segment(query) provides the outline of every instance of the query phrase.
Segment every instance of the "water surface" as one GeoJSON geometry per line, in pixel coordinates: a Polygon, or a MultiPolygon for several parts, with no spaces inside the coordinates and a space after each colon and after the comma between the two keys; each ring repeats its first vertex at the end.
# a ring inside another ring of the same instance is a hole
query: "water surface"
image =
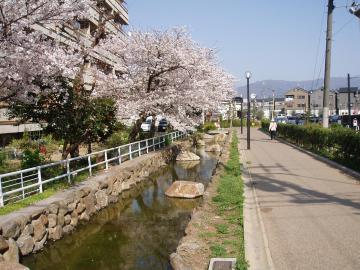
{"type": "Polygon", "coordinates": [[[61,240],[48,244],[42,252],[23,258],[22,263],[31,269],[40,270],[93,270],[97,269],[108,270],[118,269],[125,270],[170,270],[169,255],[175,251],[179,241],[183,235],[193,209],[200,203],[202,199],[187,200],[168,198],[163,194],[169,186],[176,180],[188,180],[201,182],[207,185],[211,178],[212,172],[216,165],[216,156],[199,149],[196,153],[202,157],[201,161],[196,163],[173,163],[151,176],[151,181],[139,184],[133,190],[123,193],[121,201],[102,210],[93,217],[90,222],[77,227],[74,234],[68,235],[61,240]]]}

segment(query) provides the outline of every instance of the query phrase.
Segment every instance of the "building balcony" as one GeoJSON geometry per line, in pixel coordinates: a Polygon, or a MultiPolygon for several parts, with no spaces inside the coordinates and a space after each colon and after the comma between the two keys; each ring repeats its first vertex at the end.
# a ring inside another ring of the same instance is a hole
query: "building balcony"
{"type": "Polygon", "coordinates": [[[106,0],[106,2],[109,6],[114,12],[119,14],[119,19],[120,19],[122,24],[127,25],[128,25],[129,21],[128,15],[128,11],[126,7],[125,8],[125,3],[124,1],[116,0],[106,0]]]}

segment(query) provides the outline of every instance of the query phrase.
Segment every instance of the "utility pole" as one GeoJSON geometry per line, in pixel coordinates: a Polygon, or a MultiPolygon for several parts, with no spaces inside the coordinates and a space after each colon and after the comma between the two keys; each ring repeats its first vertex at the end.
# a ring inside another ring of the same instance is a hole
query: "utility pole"
{"type": "Polygon", "coordinates": [[[241,98],[241,111],[240,120],[241,130],[241,134],[243,134],[243,98],[241,98]]]}
{"type": "Polygon", "coordinates": [[[332,36],[333,13],[333,12],[335,8],[334,4],[334,0],[328,0],[327,26],[326,41],[326,45],[325,68],[324,85],[323,98],[323,126],[324,128],[328,128],[329,124],[329,98],[330,84],[331,58],[332,36]]]}
{"type": "Polygon", "coordinates": [[[232,98],[229,104],[230,112],[230,130],[232,129],[233,119],[233,105],[232,107],[233,103],[233,99],[232,98]]]}
{"type": "Polygon", "coordinates": [[[350,75],[348,72],[347,76],[348,90],[348,124],[350,128],[351,126],[351,100],[350,95],[351,91],[350,80],[350,75]]]}
{"type": "Polygon", "coordinates": [[[339,115],[339,111],[338,100],[338,94],[339,93],[335,92],[335,105],[336,115],[339,115]]]}

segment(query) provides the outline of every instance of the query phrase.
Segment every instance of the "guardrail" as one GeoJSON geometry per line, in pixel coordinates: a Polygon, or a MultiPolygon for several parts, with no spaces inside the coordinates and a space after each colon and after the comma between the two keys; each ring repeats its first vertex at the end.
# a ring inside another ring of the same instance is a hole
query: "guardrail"
{"type": "Polygon", "coordinates": [[[68,183],[71,183],[71,177],[76,175],[80,172],[88,170],[90,177],[95,167],[103,165],[106,171],[112,165],[118,165],[126,161],[166,146],[166,138],[168,138],[170,143],[186,135],[179,131],[174,132],[120,146],[113,148],[107,149],[82,156],[68,159],[48,164],[4,174],[0,174],[0,208],[7,204],[22,200],[34,194],[41,193],[54,181],[62,179],[67,179],[68,183]]]}

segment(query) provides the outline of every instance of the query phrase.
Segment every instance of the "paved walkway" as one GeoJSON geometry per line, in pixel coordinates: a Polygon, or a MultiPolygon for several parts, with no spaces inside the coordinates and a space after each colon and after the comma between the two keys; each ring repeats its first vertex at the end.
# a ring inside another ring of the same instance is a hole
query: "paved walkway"
{"type": "Polygon", "coordinates": [[[251,130],[251,150],[246,150],[246,128],[243,135],[239,135],[241,139],[240,147],[242,156],[242,161],[245,165],[244,176],[246,187],[245,192],[246,200],[244,213],[245,217],[245,233],[246,255],[250,265],[250,269],[302,270],[327,269],[349,269],[360,270],[360,182],[338,170],[304,153],[278,141],[271,141],[267,135],[254,129],[251,130]]]}

